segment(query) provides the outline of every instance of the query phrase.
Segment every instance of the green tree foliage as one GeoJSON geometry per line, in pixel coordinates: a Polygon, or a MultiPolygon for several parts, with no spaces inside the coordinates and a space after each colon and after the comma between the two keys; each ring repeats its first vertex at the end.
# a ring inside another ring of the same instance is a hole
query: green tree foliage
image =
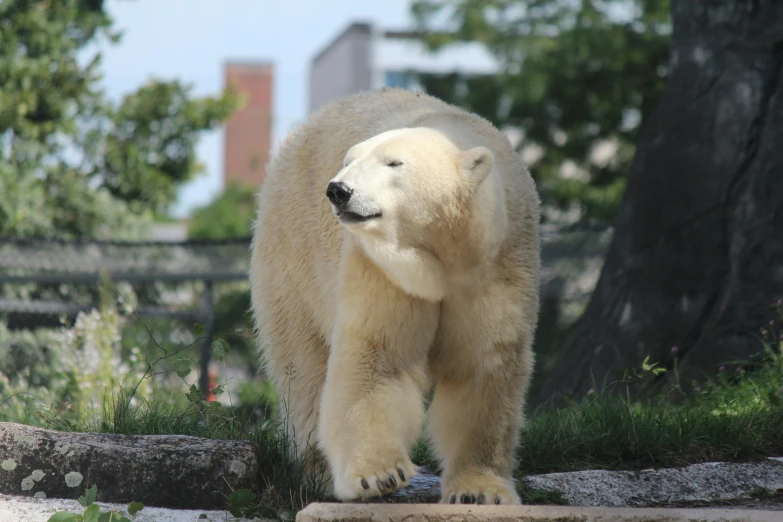
{"type": "Polygon", "coordinates": [[[481,114],[497,125],[517,127],[524,131],[526,145],[538,144],[542,154],[532,170],[546,204],[566,210],[577,204],[583,217],[605,219],[613,218],[625,184],[625,176],[633,156],[638,130],[660,98],[664,89],[671,27],[668,1],[647,2],[642,0],[417,0],[411,6],[418,27],[426,32],[426,44],[434,51],[459,42],[474,41],[482,43],[502,63],[502,73],[496,76],[461,78],[456,74],[439,75],[425,74],[419,79],[428,92],[481,114]],[[594,146],[602,141],[613,146],[602,159],[594,146]]]}
{"type": "Polygon", "coordinates": [[[196,209],[192,214],[188,234],[191,239],[217,239],[226,238],[249,237],[251,233],[252,222],[255,217],[257,205],[256,199],[257,187],[238,183],[232,183],[227,186],[222,194],[206,206],[196,209]]]}
{"type": "Polygon", "coordinates": [[[160,212],[165,210],[175,197],[177,186],[202,171],[202,166],[197,163],[194,152],[199,132],[220,126],[235,108],[235,99],[228,95],[221,98],[191,99],[189,89],[178,82],[157,82],[153,81],[139,88],[137,92],[124,98],[120,106],[111,113],[111,130],[105,137],[103,162],[95,166],[93,175],[99,178],[112,195],[123,200],[142,202],[145,206],[160,212]]]}
{"type": "Polygon", "coordinates": [[[177,81],[151,81],[115,105],[106,100],[99,86],[101,53],[98,49],[104,42],[116,43],[120,38],[101,0],[0,0],[0,179],[0,236],[100,237],[127,237],[137,235],[152,215],[165,213],[175,197],[177,186],[201,172],[193,151],[199,134],[217,127],[237,107],[238,97],[229,91],[216,98],[193,99],[189,87],[177,81]]]}

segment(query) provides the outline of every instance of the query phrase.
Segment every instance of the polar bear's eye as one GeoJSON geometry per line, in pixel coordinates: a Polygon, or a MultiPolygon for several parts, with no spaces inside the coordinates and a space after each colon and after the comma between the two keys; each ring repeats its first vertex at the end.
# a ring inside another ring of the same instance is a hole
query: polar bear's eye
{"type": "Polygon", "coordinates": [[[397,167],[402,165],[402,162],[397,160],[391,160],[387,162],[387,166],[392,167],[397,167]]]}

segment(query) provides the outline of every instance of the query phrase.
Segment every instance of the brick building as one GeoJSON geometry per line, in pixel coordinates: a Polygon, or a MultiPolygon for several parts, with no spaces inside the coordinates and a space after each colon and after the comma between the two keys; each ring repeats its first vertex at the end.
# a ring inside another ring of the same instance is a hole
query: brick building
{"type": "Polygon", "coordinates": [[[226,86],[231,85],[245,98],[245,103],[241,109],[235,112],[225,125],[224,140],[224,181],[226,185],[232,182],[239,182],[245,184],[259,184],[264,178],[265,166],[270,156],[272,123],[272,100],[274,71],[273,64],[266,62],[238,62],[230,61],[224,64],[224,80],[226,86]]]}

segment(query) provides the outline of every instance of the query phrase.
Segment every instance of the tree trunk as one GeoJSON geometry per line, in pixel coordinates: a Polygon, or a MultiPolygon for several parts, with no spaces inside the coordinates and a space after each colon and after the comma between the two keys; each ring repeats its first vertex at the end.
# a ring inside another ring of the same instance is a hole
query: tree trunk
{"type": "MultiPolygon", "coordinates": [[[[761,350],[760,331],[775,315],[769,305],[783,294],[783,54],[783,2],[772,0],[672,1],[673,33],[667,91],[641,134],[626,191],[621,202],[614,235],[594,294],[559,364],[540,394],[539,401],[564,395],[580,396],[595,386],[601,388],[619,379],[624,369],[639,368],[644,357],[672,369],[676,354],[681,382],[687,388],[693,379],[733,369],[729,361],[748,358],[761,350]]],[[[658,391],[674,373],[670,370],[651,384],[658,391]]]]}

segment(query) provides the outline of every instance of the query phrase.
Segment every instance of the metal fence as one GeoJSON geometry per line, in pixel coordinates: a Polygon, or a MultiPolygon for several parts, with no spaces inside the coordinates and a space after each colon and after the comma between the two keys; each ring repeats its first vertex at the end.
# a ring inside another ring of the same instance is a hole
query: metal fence
{"type": "Polygon", "coordinates": [[[213,310],[214,304],[213,286],[220,282],[240,281],[247,278],[249,259],[249,239],[209,241],[191,241],[175,243],[100,241],[63,241],[43,239],[0,240],[0,283],[6,290],[0,298],[0,314],[31,314],[57,316],[74,316],[81,311],[87,311],[96,306],[94,302],[73,302],[65,298],[55,299],[51,294],[45,298],[9,298],[4,295],[19,293],[7,290],[24,285],[88,285],[97,286],[104,275],[112,281],[140,284],[161,282],[176,285],[191,282],[201,282],[204,286],[200,307],[180,309],[169,306],[137,306],[134,312],[141,317],[159,317],[199,322],[205,327],[200,352],[200,389],[204,392],[207,387],[211,340],[214,334],[213,310]]]}
{"type": "MultiPolygon", "coordinates": [[[[214,334],[214,285],[218,283],[247,280],[249,265],[249,238],[225,240],[166,242],[72,241],[41,239],[0,239],[0,320],[23,314],[35,316],[73,316],[96,306],[95,300],[78,302],[55,291],[26,293],[17,289],[28,286],[55,288],[59,285],[78,285],[96,288],[104,274],[112,281],[136,284],[163,283],[174,286],[195,282],[203,284],[200,306],[177,307],[153,305],[139,305],[134,312],[142,317],[156,317],[199,322],[204,325],[204,335],[200,345],[200,366],[199,386],[204,394],[208,388],[208,367],[211,356],[211,340],[214,334]]],[[[543,299],[554,299],[564,304],[582,304],[586,302],[596,282],[612,230],[604,224],[569,226],[546,224],[541,227],[542,253],[542,270],[541,293],[543,299]]]]}

